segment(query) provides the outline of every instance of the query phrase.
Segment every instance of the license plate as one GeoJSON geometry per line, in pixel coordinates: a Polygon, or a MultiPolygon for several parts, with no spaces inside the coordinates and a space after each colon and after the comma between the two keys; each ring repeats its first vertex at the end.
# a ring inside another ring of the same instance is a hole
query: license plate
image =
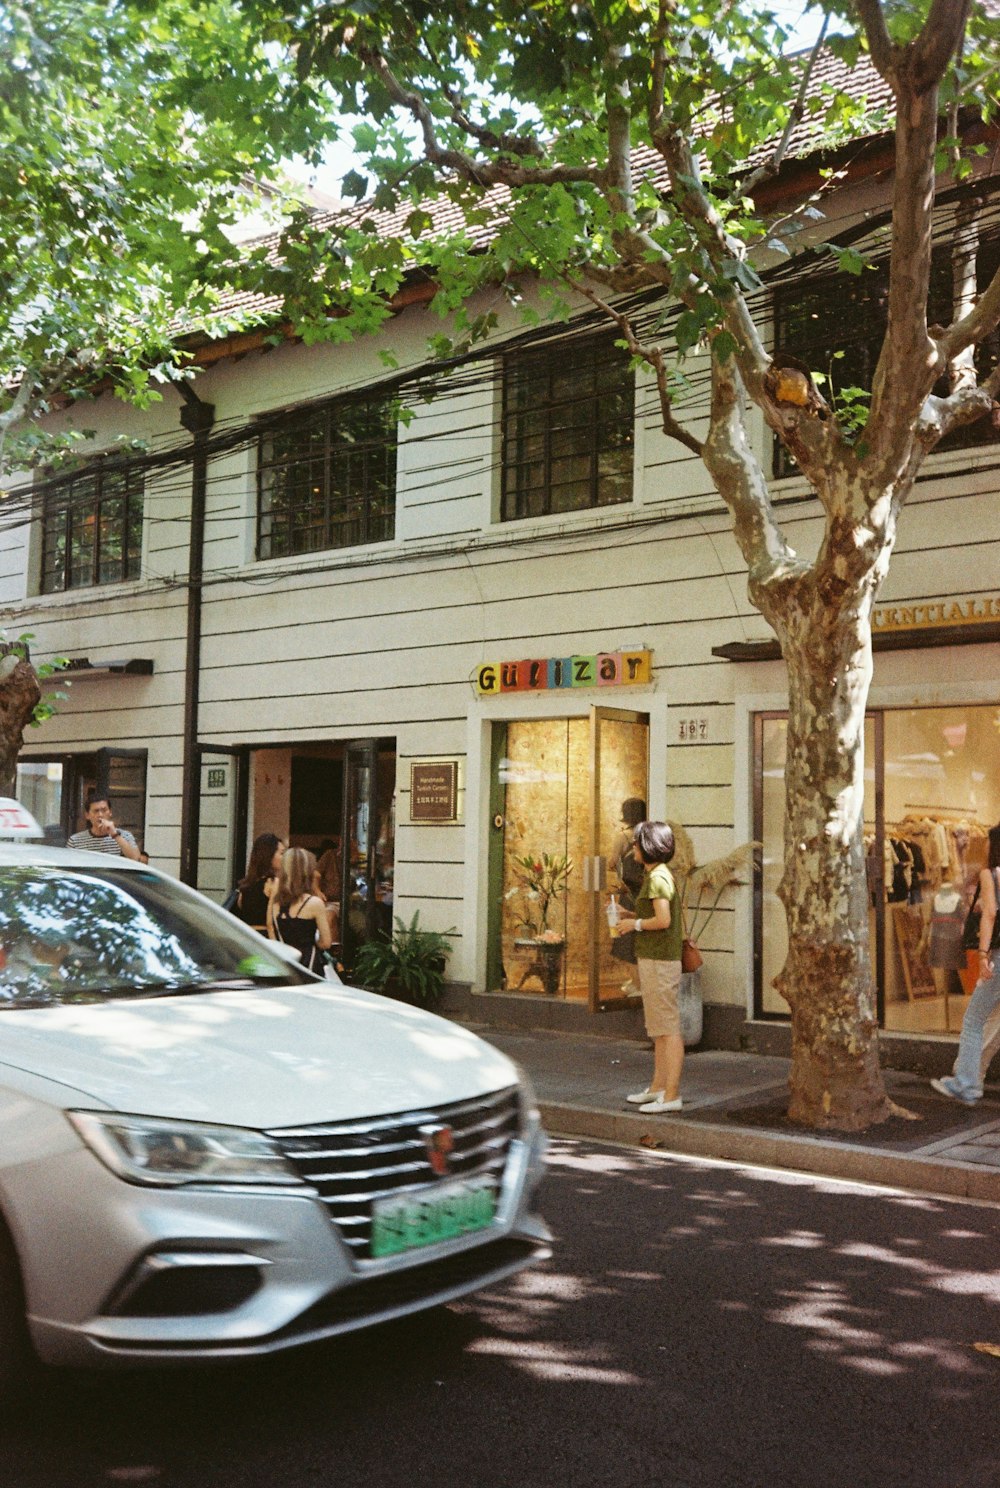
{"type": "Polygon", "coordinates": [[[373,1204],[370,1249],[372,1257],[384,1257],[458,1237],[488,1227],[496,1214],[496,1195],[493,1182],[489,1177],[442,1184],[430,1190],[376,1200],[373,1204]]]}

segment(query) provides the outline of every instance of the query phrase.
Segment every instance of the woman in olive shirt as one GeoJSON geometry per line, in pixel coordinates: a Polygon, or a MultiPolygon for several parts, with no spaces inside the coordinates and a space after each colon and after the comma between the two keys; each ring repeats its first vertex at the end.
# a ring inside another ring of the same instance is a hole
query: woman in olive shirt
{"type": "Polygon", "coordinates": [[[647,1032],[654,1045],[654,1072],[647,1090],[626,1097],[648,1115],[681,1110],[682,1106],[679,1090],[684,1054],[679,1011],[679,994],[683,929],[678,892],[668,865],[675,853],[673,830],[665,822],[640,822],[634,832],[634,856],[645,867],[645,877],[636,899],[635,917],[622,915],[619,922],[620,932],[636,930],[635,951],[647,1032]]]}

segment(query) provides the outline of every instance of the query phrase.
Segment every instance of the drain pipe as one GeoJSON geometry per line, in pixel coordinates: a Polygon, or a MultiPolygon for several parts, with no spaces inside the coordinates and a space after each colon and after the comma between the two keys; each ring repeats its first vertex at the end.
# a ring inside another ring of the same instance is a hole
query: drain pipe
{"type": "Polygon", "coordinates": [[[215,406],[201,400],[187,381],[176,383],[184,400],[180,413],[180,423],[192,436],[192,477],[190,521],[183,733],[183,750],[180,837],[180,881],[193,887],[197,887],[200,820],[200,758],[198,752],[203,565],[208,465],[208,436],[215,422],[215,406]]]}

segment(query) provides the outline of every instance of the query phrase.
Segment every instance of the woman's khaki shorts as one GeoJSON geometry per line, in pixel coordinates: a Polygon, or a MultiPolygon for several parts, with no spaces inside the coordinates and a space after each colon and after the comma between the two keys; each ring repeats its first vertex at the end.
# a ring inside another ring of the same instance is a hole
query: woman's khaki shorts
{"type": "Polygon", "coordinates": [[[637,963],[639,985],[642,996],[646,1030],[650,1039],[668,1035],[680,1035],[679,992],[681,965],[680,961],[667,961],[641,957],[637,963]]]}

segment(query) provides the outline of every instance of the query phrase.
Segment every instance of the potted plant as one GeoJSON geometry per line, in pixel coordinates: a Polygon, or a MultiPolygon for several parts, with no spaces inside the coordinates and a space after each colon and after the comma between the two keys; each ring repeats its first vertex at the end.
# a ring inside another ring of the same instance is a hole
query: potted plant
{"type": "Polygon", "coordinates": [[[507,893],[508,898],[520,893],[522,900],[522,911],[516,922],[527,938],[553,943],[564,938],[549,925],[549,916],[558,901],[568,891],[568,879],[574,865],[568,856],[544,853],[539,856],[532,854],[514,857],[511,863],[512,870],[518,881],[507,893]]]}
{"type": "MultiPolygon", "coordinates": [[[[677,885],[680,900],[684,937],[695,941],[703,935],[715,912],[725,888],[746,883],[746,872],[752,869],[754,851],[759,844],[752,841],[743,843],[728,854],[702,865],[697,864],[693,842],[685,827],[671,821],[675,842],[675,855],[669,866],[677,885]]],[[[700,1042],[702,1036],[703,1010],[699,971],[682,974],[680,992],[681,1024],[685,1045],[692,1046],[700,1042]]]]}
{"type": "Polygon", "coordinates": [[[517,881],[507,892],[507,899],[520,894],[521,906],[515,922],[520,933],[514,945],[530,948],[535,959],[521,979],[520,986],[531,976],[539,977],[546,993],[553,996],[557,993],[560,981],[565,938],[561,931],[549,925],[549,915],[568,890],[568,880],[573,868],[572,860],[566,855],[544,853],[539,856],[531,854],[512,857],[511,866],[517,881]]]}
{"type": "Polygon", "coordinates": [[[450,939],[459,933],[454,928],[441,932],[420,928],[418,910],[408,926],[399,916],[394,920],[395,930],[391,937],[383,932],[361,947],[355,958],[353,971],[356,978],[368,989],[425,1007],[435,1007],[442,997],[446,959],[451,952],[450,939]]]}

